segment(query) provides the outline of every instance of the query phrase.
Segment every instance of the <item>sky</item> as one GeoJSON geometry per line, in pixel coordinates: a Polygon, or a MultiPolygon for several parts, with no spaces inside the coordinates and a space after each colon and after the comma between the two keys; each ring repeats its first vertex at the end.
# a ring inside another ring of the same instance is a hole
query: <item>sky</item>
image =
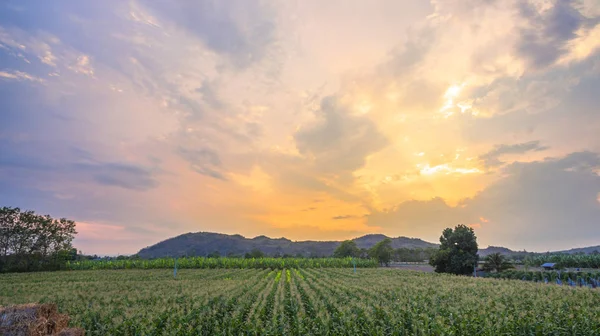
{"type": "Polygon", "coordinates": [[[128,254],[178,234],[201,231],[307,240],[343,240],[371,233],[415,237],[436,243],[443,229],[460,224],[472,226],[482,247],[492,245],[539,252],[600,244],[600,3],[596,0],[411,0],[397,1],[313,0],[87,1],[1,1],[0,6],[0,206],[14,206],[77,221],[76,247],[88,254],[128,254]]]}

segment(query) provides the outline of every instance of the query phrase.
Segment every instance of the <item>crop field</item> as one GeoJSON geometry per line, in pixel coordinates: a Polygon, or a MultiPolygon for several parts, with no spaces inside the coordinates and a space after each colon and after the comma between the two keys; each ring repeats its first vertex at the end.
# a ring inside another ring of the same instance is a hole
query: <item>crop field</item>
{"type": "Polygon", "coordinates": [[[544,283],[549,284],[554,284],[585,287],[593,289],[600,288],[600,272],[576,272],[554,271],[534,271],[512,270],[502,272],[489,274],[488,277],[495,278],[510,279],[514,279],[544,283]]]}
{"type": "Polygon", "coordinates": [[[245,258],[225,257],[217,258],[195,257],[185,257],[176,259],[170,258],[161,258],[148,260],[144,259],[131,260],[101,260],[97,261],[93,260],[81,261],[67,262],[66,269],[71,270],[89,270],[112,269],[157,269],[162,268],[173,269],[176,263],[178,268],[189,269],[242,269],[253,268],[268,269],[303,268],[347,268],[355,266],[360,268],[371,267],[378,267],[378,262],[372,259],[349,258],[272,258],[268,257],[262,258],[245,258]]]}
{"type": "Polygon", "coordinates": [[[334,268],[292,269],[181,269],[173,279],[173,272],[165,269],[99,270],[0,274],[0,305],[33,302],[56,302],[61,312],[71,315],[71,325],[85,328],[89,335],[326,335],[600,335],[600,291],[595,289],[549,285],[513,280],[471,278],[403,270],[367,268],[357,270],[334,268]]]}

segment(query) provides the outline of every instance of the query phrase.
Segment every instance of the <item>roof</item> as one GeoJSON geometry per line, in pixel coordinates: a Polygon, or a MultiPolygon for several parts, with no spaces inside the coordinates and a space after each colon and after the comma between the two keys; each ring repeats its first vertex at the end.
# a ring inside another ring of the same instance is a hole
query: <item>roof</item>
{"type": "Polygon", "coordinates": [[[540,266],[542,267],[553,267],[557,264],[555,263],[545,263],[540,266]]]}

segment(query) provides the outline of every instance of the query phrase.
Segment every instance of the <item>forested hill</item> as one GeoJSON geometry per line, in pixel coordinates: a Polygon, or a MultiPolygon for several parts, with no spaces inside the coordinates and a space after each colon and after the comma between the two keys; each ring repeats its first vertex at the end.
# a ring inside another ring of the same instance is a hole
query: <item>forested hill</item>
{"type": "MultiPolygon", "coordinates": [[[[284,238],[271,238],[264,236],[260,236],[253,238],[246,238],[240,235],[230,235],[206,232],[189,233],[168,239],[139,251],[138,255],[143,258],[153,258],[173,256],[205,256],[217,251],[222,257],[230,254],[242,255],[253,250],[257,249],[270,256],[280,255],[331,256],[341,241],[294,241],[284,238]]],[[[422,248],[435,247],[438,245],[415,238],[398,237],[392,239],[392,248],[422,248]]],[[[387,236],[379,234],[371,234],[354,239],[358,247],[368,249],[387,236]]]]}

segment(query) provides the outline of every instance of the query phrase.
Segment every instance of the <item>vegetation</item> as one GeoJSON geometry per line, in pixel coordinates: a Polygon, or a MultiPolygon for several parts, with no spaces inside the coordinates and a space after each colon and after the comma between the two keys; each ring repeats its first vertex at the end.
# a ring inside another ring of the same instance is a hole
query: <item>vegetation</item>
{"type": "Polygon", "coordinates": [[[262,269],[218,270],[185,269],[178,272],[176,280],[168,270],[127,270],[8,274],[0,275],[0,305],[30,302],[56,302],[60,310],[72,316],[71,325],[86,328],[86,335],[224,335],[343,335],[598,335],[600,328],[600,296],[596,290],[545,285],[519,281],[475,278],[387,269],[361,269],[356,274],[350,269],[286,269],[277,270],[262,269]]]}
{"type": "Polygon", "coordinates": [[[488,274],[487,277],[502,279],[513,279],[537,282],[549,283],[553,284],[566,285],[597,288],[600,287],[600,272],[597,271],[593,272],[576,272],[554,271],[535,271],[513,270],[509,270],[503,272],[488,274]]]}
{"type": "Polygon", "coordinates": [[[260,250],[255,248],[251,251],[246,253],[244,257],[250,259],[255,258],[261,258],[265,257],[265,254],[261,251],[260,250]]]}
{"type": "Polygon", "coordinates": [[[490,271],[501,272],[509,269],[514,268],[513,264],[507,260],[505,256],[500,253],[494,253],[485,257],[485,263],[483,267],[484,270],[490,272],[490,271]]]}
{"type": "Polygon", "coordinates": [[[538,254],[529,256],[524,259],[525,264],[532,266],[539,266],[546,262],[556,263],[558,268],[600,268],[600,253],[584,254],[552,254],[549,253],[545,254],[538,254]]]}
{"type": "Polygon", "coordinates": [[[394,250],[391,246],[391,239],[387,238],[379,242],[372,247],[369,251],[369,256],[374,259],[378,261],[380,265],[389,266],[392,256],[394,250]]]}
{"type": "Polygon", "coordinates": [[[341,243],[335,250],[333,254],[333,257],[339,258],[350,257],[359,257],[361,252],[354,241],[350,240],[346,240],[341,243]]]}
{"type": "Polygon", "coordinates": [[[63,268],[67,260],[74,259],[77,251],[72,248],[71,243],[76,233],[74,222],[65,218],[55,219],[47,215],[39,215],[32,211],[23,211],[19,208],[4,207],[0,209],[0,272],[14,272],[48,270],[54,270],[63,268]]]}
{"type": "MultiPolygon", "coordinates": [[[[294,241],[284,238],[271,238],[264,236],[260,236],[252,238],[246,238],[240,235],[230,235],[206,232],[185,233],[179,236],[170,238],[148,247],[141,249],[138,253],[140,257],[148,259],[167,257],[194,256],[203,256],[214,255],[217,251],[219,256],[243,256],[255,249],[260,249],[266,256],[273,257],[291,256],[314,257],[328,257],[333,255],[335,250],[342,242],[330,241],[294,241]]],[[[415,238],[397,237],[391,239],[393,248],[419,249],[434,248],[438,246],[415,238]]],[[[371,234],[352,239],[360,249],[362,257],[368,257],[368,250],[387,236],[379,234],[371,234]]]]}
{"type": "Polygon", "coordinates": [[[398,262],[422,262],[430,260],[432,256],[439,248],[398,248],[393,251],[392,260],[398,262]]]}
{"type": "Polygon", "coordinates": [[[430,264],[435,267],[435,271],[439,273],[451,273],[459,275],[463,275],[472,274],[475,266],[478,260],[478,247],[475,235],[473,229],[464,225],[457,225],[454,230],[450,228],[444,230],[440,239],[441,244],[439,250],[431,257],[430,264]]]}
{"type": "MultiPolygon", "coordinates": [[[[177,267],[181,269],[271,269],[298,268],[348,268],[353,267],[353,263],[352,258],[258,258],[254,259],[242,258],[231,258],[225,257],[215,258],[195,257],[177,258],[177,267]]],[[[114,269],[171,269],[175,267],[175,258],[162,258],[149,260],[139,259],[105,260],[91,260],[71,261],[66,264],[66,268],[70,270],[91,270],[114,269]]],[[[368,259],[356,259],[356,266],[361,268],[377,266],[377,261],[368,259]]]]}

